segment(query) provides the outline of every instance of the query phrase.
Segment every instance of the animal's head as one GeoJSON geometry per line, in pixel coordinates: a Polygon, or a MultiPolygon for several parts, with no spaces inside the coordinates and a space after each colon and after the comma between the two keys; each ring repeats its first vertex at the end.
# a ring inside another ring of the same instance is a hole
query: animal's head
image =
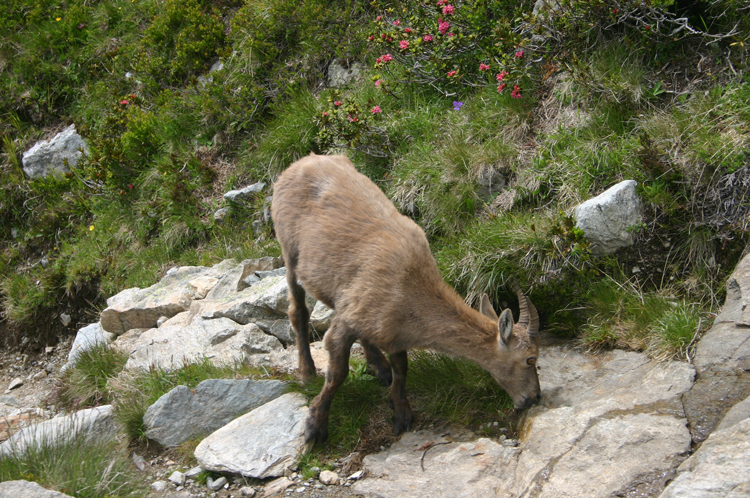
{"type": "Polygon", "coordinates": [[[517,323],[514,323],[512,313],[509,309],[504,310],[498,317],[485,293],[480,301],[480,312],[497,323],[499,333],[496,343],[496,352],[485,367],[497,382],[511,397],[516,408],[521,409],[527,408],[539,400],[541,393],[537,370],[539,318],[536,309],[527,296],[523,294],[520,288],[516,288],[520,306],[520,315],[517,323]]]}

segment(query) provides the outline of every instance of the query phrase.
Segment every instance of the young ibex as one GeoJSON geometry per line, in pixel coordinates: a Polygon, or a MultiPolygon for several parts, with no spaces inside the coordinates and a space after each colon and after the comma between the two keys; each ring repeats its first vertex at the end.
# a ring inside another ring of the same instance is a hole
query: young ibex
{"type": "Polygon", "coordinates": [[[409,218],[400,214],[379,188],[357,170],[345,156],[309,156],[296,162],[280,175],[274,187],[272,209],[275,231],[282,248],[290,294],[289,316],[296,331],[300,373],[305,380],[315,376],[315,366],[309,350],[308,324],[309,314],[305,304],[305,291],[335,310],[336,314],[323,340],[330,357],[323,389],[311,405],[306,427],[306,440],[325,441],[328,433],[328,415],[333,395],[348,375],[350,347],[357,339],[363,347],[368,362],[377,370],[380,380],[386,385],[392,381],[391,397],[394,409],[394,426],[396,434],[409,429],[414,418],[406,396],[407,350],[428,349],[472,360],[487,370],[508,393],[518,409],[527,408],[539,399],[540,387],[536,370],[538,318],[535,308],[526,296],[517,290],[521,308],[519,321],[514,325],[511,310],[505,310],[498,318],[486,295],[482,296],[479,313],[471,308],[442,280],[423,231],[409,218]],[[380,351],[390,354],[390,364],[380,351]]]}

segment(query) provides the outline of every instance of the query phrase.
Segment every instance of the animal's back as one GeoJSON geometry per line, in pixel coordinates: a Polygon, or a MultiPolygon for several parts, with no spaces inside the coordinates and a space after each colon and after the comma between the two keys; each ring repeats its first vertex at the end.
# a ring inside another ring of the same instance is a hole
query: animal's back
{"type": "Polygon", "coordinates": [[[346,309],[353,314],[404,300],[402,285],[412,287],[422,281],[442,282],[424,233],[411,219],[400,214],[379,188],[365,176],[358,173],[346,156],[318,156],[310,155],[296,162],[281,174],[275,185],[272,209],[275,229],[289,267],[293,267],[299,280],[308,293],[340,312],[346,309]]]}

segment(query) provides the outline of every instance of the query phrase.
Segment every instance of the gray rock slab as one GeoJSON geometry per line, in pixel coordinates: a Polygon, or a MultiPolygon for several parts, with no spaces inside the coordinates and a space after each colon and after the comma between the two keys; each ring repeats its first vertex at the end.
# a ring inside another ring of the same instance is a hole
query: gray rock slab
{"type": "Polygon", "coordinates": [[[626,180],[608,189],[599,195],[582,203],[574,208],[574,212],[578,227],[584,231],[586,237],[592,244],[592,253],[597,254],[608,254],[634,243],[632,233],[629,229],[643,221],[641,203],[635,189],[637,182],[633,180],[626,180]]]}
{"type": "Polygon", "coordinates": [[[68,360],[61,368],[61,373],[74,366],[82,353],[98,345],[102,344],[106,345],[111,343],[115,336],[112,334],[103,330],[100,323],[98,322],[87,326],[78,330],[70,351],[68,355],[68,360]]]}
{"type": "Polygon", "coordinates": [[[694,444],[698,444],[704,441],[717,426],[733,406],[750,396],[750,375],[737,375],[725,373],[715,373],[709,372],[699,375],[693,388],[683,396],[683,407],[688,418],[694,444]]]}
{"type": "Polygon", "coordinates": [[[699,372],[724,373],[738,375],[750,371],[750,327],[739,326],[731,322],[718,322],[701,338],[697,346],[694,363],[699,372]]]}
{"type": "Polygon", "coordinates": [[[750,302],[750,254],[744,257],[737,265],[727,282],[727,294],[725,302],[718,317],[715,322],[731,322],[736,324],[750,327],[750,308],[747,307],[750,302]]]}
{"type": "Polygon", "coordinates": [[[242,202],[247,200],[253,197],[257,193],[263,190],[266,184],[263,182],[258,182],[248,186],[241,189],[231,190],[225,193],[223,197],[227,200],[233,202],[242,202]]]}
{"type": "Polygon", "coordinates": [[[750,496],[750,419],[746,419],[723,430],[719,430],[710,435],[697,451],[678,468],[679,476],[666,488],[659,498],[716,498],[750,496]]]}
{"type": "Polygon", "coordinates": [[[183,386],[178,386],[164,395],[147,409],[143,419],[146,427],[146,436],[167,447],[174,447],[195,436],[214,432],[230,422],[235,418],[283,395],[287,387],[285,382],[275,380],[223,379],[210,379],[202,382],[193,389],[183,386]]]}
{"type": "Polygon", "coordinates": [[[32,179],[45,177],[51,173],[61,175],[69,172],[71,167],[75,167],[81,156],[89,150],[82,137],[76,133],[75,125],[71,125],[48,141],[40,141],[22,155],[23,170],[27,177],[32,179]]]}
{"type": "Polygon", "coordinates": [[[276,349],[283,349],[282,344],[275,338],[264,333],[254,324],[241,325],[227,318],[207,319],[197,317],[187,325],[168,325],[168,321],[160,327],[147,330],[128,343],[127,348],[116,339],[115,345],[129,352],[130,357],[126,364],[125,369],[147,369],[154,367],[165,369],[179,368],[188,363],[196,362],[206,358],[216,365],[231,365],[245,362],[248,356],[259,354],[267,354],[276,349]]]}
{"type": "Polygon", "coordinates": [[[258,319],[277,319],[286,315],[289,304],[288,297],[288,287],[285,276],[279,276],[263,279],[250,287],[221,297],[215,297],[210,294],[201,303],[200,317],[209,318],[227,317],[241,324],[246,324],[258,319]]]}
{"type": "Polygon", "coordinates": [[[189,283],[203,277],[219,278],[228,270],[227,266],[232,262],[223,262],[213,267],[187,267],[173,268],[157,283],[145,289],[135,288],[127,289],[111,297],[106,301],[108,306],[101,314],[101,326],[106,331],[118,335],[134,328],[149,328],[157,326],[158,319],[163,316],[171,317],[190,308],[191,303],[196,297],[196,288],[189,283]]]}
{"type": "Polygon", "coordinates": [[[69,415],[55,418],[27,427],[16,433],[0,445],[0,455],[14,453],[22,453],[29,447],[38,447],[43,446],[52,447],[79,436],[102,441],[114,439],[118,430],[111,404],[79,411],[69,415]]]}
{"type": "Polygon", "coordinates": [[[750,395],[747,398],[733,406],[726,414],[716,429],[718,431],[730,428],[738,423],[750,418],[750,395]]]}
{"type": "Polygon", "coordinates": [[[298,393],[288,393],[236,419],[203,440],[195,450],[195,457],[201,466],[211,471],[237,473],[244,476],[262,479],[284,475],[284,470],[290,468],[306,448],[304,441],[304,424],[308,414],[306,397],[298,393]]]}
{"type": "Polygon", "coordinates": [[[47,489],[37,483],[23,480],[16,480],[14,481],[8,481],[0,482],[0,498],[72,498],[70,495],[47,489]]]}
{"type": "Polygon", "coordinates": [[[332,320],[335,315],[335,311],[333,309],[329,308],[323,303],[317,300],[310,316],[310,322],[314,329],[321,334],[328,330],[332,320]]]}

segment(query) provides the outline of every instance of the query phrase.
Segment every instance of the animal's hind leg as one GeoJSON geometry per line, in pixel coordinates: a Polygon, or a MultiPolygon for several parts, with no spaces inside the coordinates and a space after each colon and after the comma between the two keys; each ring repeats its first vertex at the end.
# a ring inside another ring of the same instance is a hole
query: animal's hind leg
{"type": "Polygon", "coordinates": [[[329,411],[334,394],[347,377],[349,369],[349,360],[350,350],[355,338],[351,331],[345,323],[335,318],[325,336],[324,342],[329,355],[329,361],[325,383],[321,392],[311,403],[309,414],[306,424],[305,437],[306,442],[314,440],[320,443],[324,442],[328,436],[328,427],[329,411]]]}
{"type": "Polygon", "coordinates": [[[305,303],[305,290],[297,283],[296,274],[291,265],[288,265],[286,273],[289,290],[289,298],[290,303],[288,312],[290,320],[297,336],[298,362],[298,366],[301,376],[304,381],[308,381],[315,377],[316,371],[313,359],[310,352],[309,337],[309,312],[305,303]]]}
{"type": "Polygon", "coordinates": [[[365,340],[361,339],[359,341],[364,351],[368,365],[370,365],[376,370],[377,376],[380,380],[381,384],[386,387],[391,385],[392,377],[391,365],[380,350],[380,349],[365,340]]]}
{"type": "Polygon", "coordinates": [[[413,420],[413,413],[406,395],[406,378],[408,367],[408,360],[407,351],[390,354],[390,358],[393,371],[393,383],[391,387],[391,399],[394,410],[394,419],[393,417],[395,435],[410,430],[413,420]]]}

